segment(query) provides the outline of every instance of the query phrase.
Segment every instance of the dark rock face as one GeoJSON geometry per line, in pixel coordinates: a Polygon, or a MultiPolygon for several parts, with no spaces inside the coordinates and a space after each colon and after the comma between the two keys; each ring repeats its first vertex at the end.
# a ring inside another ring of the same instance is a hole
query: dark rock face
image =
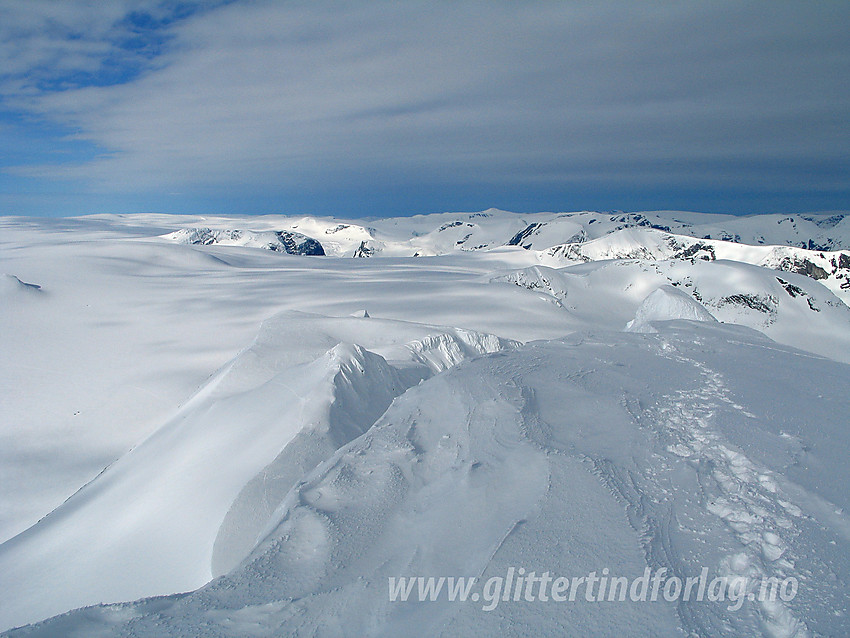
{"type": "MultiPolygon", "coordinates": [[[[325,253],[321,243],[314,239],[301,234],[288,231],[277,231],[276,235],[284,252],[289,254],[315,256],[324,256],[325,253]]],[[[280,251],[280,249],[273,248],[271,249],[280,251]]]]}
{"type": "Polygon", "coordinates": [[[844,220],[845,216],[844,214],[838,214],[828,217],[801,216],[801,218],[814,223],[821,228],[832,228],[844,220]]]}
{"type": "Polygon", "coordinates": [[[832,250],[832,244],[831,239],[829,244],[819,244],[815,242],[811,239],[809,239],[806,244],[801,246],[809,250],[818,251],[827,251],[832,250]]]}
{"type": "Polygon", "coordinates": [[[793,298],[800,296],[807,296],[807,293],[803,289],[784,280],[776,276],[777,281],[781,284],[788,294],[793,298]]]}
{"type": "Polygon", "coordinates": [[[521,242],[528,237],[543,225],[539,223],[533,223],[513,236],[506,244],[507,246],[521,245],[521,242]]]}
{"type": "Polygon", "coordinates": [[[697,257],[705,261],[715,261],[716,257],[714,247],[709,244],[705,244],[701,242],[698,242],[680,250],[674,254],[674,258],[681,259],[689,259],[693,262],[697,257]]]}
{"type": "Polygon", "coordinates": [[[746,307],[767,314],[775,312],[775,307],[778,302],[776,299],[754,294],[738,294],[727,296],[720,299],[720,305],[732,304],[746,307]]]}
{"type": "Polygon", "coordinates": [[[804,275],[817,280],[826,279],[829,275],[825,270],[805,258],[801,259],[797,259],[785,258],[780,265],[780,269],[804,275]]]}
{"type": "Polygon", "coordinates": [[[354,258],[364,258],[373,256],[375,253],[375,249],[368,246],[365,239],[355,251],[353,255],[354,258]]]}

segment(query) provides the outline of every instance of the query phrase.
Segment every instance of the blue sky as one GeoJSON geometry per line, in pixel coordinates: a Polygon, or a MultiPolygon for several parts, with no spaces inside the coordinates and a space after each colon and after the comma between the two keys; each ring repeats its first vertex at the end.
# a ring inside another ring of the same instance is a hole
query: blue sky
{"type": "Polygon", "coordinates": [[[520,211],[688,209],[737,213],[848,210],[850,193],[850,2],[833,2],[324,2],[103,0],[0,0],[0,214],[69,215],[104,212],[273,213],[379,216],[496,207],[520,211]]]}

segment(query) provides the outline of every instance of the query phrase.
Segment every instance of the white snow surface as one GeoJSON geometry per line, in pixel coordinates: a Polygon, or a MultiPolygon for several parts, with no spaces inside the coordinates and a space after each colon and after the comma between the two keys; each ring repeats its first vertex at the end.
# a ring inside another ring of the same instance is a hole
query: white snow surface
{"type": "Polygon", "coordinates": [[[0,548],[0,630],[12,636],[547,635],[845,635],[849,633],[850,523],[847,516],[850,311],[846,304],[848,221],[839,215],[733,217],[690,213],[591,213],[522,215],[493,210],[380,220],[122,215],[61,219],[0,218],[0,548]],[[608,568],[612,574],[638,578],[647,567],[684,577],[701,573],[799,579],[796,598],[767,604],[747,599],[737,611],[720,602],[504,602],[489,612],[479,602],[389,602],[387,578],[406,576],[503,576],[509,567],[573,577],[608,568]],[[280,231],[319,240],[327,257],[309,257],[259,249],[280,231]],[[182,243],[167,235],[193,228],[243,230],[232,242],[182,243]]]}
{"type": "Polygon", "coordinates": [[[658,260],[683,259],[708,261],[727,260],[762,266],[766,268],[808,275],[820,281],[834,293],[846,302],[850,301],[850,251],[818,251],[782,245],[778,246],[746,245],[725,241],[694,238],[662,232],[656,229],[629,228],[617,231],[595,240],[551,247],[543,253],[542,259],[548,262],[550,257],[568,264],[577,261],[585,262],[613,259],[637,259],[658,260]]]}
{"type": "Polygon", "coordinates": [[[629,332],[656,332],[655,328],[650,324],[654,321],[664,321],[680,319],[709,322],[717,321],[705,307],[688,294],[670,285],[663,285],[647,296],[638,309],[634,319],[627,324],[625,330],[629,332]]]}

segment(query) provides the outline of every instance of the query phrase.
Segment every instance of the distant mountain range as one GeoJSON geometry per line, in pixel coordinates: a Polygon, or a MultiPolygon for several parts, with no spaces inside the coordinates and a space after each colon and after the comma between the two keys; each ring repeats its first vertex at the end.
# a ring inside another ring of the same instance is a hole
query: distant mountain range
{"type": "Polygon", "coordinates": [[[258,218],[251,229],[232,229],[232,220],[207,218],[208,226],[183,228],[162,236],[166,239],[186,244],[254,247],[296,255],[326,255],[340,257],[414,257],[443,255],[461,251],[487,251],[520,248],[538,253],[540,264],[559,267],[579,262],[619,259],[680,260],[731,260],[805,275],[820,281],[845,301],[850,300],[850,214],[803,215],[760,215],[743,217],[676,212],[634,213],[609,213],[589,212],[525,215],[496,210],[474,213],[440,214],[373,220],[367,224],[324,218],[258,218]]]}

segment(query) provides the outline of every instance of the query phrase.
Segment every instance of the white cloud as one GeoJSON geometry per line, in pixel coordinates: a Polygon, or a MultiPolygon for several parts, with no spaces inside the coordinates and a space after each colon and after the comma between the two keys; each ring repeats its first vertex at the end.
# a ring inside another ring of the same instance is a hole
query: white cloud
{"type": "MultiPolygon", "coordinates": [[[[644,3],[286,3],[258,1],[232,4],[173,25],[174,44],[157,61],[157,68],[129,83],[34,94],[19,87],[17,105],[79,130],[79,136],[110,152],[76,166],[24,168],[31,175],[87,179],[106,190],[225,187],[308,186],[361,180],[478,181],[603,181],[668,180],[672,174],[697,183],[745,178],[739,165],[764,166],[774,161],[828,163],[847,156],[848,134],[850,50],[841,24],[848,5],[644,3]]],[[[87,69],[96,64],[117,20],[138,2],[111,3],[104,15],[82,3],[33,2],[34,11],[17,10],[14,29],[32,34],[25,42],[0,48],[0,63],[18,54],[15,69],[44,67],[87,69]],[[53,43],[42,30],[56,21],[87,37],[53,43]]]]}
{"type": "MultiPolygon", "coordinates": [[[[116,25],[129,11],[142,8],[151,2],[124,0],[105,2],[95,2],[80,0],[28,0],[24,2],[17,0],[0,0],[0,13],[3,17],[0,24],[0,74],[6,78],[18,76],[19,88],[73,71],[95,72],[111,48],[110,36],[115,35],[116,25]]],[[[8,87],[4,87],[4,93],[9,93],[8,87]]]]}

